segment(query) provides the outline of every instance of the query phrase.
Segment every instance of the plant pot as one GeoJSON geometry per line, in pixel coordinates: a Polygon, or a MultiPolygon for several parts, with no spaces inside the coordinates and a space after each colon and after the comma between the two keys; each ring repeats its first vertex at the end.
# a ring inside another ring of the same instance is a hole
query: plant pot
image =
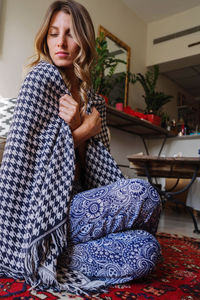
{"type": "Polygon", "coordinates": [[[123,111],[128,114],[136,117],[142,119],[146,120],[147,118],[146,119],[146,114],[141,113],[141,112],[134,111],[130,106],[125,106],[127,107],[124,107],[123,111]]]}
{"type": "Polygon", "coordinates": [[[123,103],[119,102],[118,101],[115,105],[115,108],[120,111],[123,111],[123,103]]]}
{"type": "Polygon", "coordinates": [[[158,116],[154,114],[147,114],[146,117],[147,115],[147,120],[150,122],[155,125],[160,126],[161,121],[161,117],[158,116]]]}
{"type": "Polygon", "coordinates": [[[135,116],[135,111],[129,106],[125,106],[123,109],[124,112],[130,115],[135,116]]]}

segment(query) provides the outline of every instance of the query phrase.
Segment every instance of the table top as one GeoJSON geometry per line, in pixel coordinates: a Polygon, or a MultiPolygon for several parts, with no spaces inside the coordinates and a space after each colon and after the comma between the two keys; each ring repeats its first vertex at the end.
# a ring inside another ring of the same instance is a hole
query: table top
{"type": "Polygon", "coordinates": [[[196,168],[199,168],[197,175],[200,178],[200,157],[160,157],[156,156],[138,155],[130,155],[127,157],[130,162],[130,168],[134,169],[134,170],[138,176],[146,176],[145,169],[145,165],[148,167],[149,173],[151,177],[177,178],[192,178],[193,175],[196,168]]]}

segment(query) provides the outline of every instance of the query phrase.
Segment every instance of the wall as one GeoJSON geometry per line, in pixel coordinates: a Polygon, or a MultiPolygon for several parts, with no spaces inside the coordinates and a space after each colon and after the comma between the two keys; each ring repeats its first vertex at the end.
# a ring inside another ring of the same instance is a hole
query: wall
{"type": "Polygon", "coordinates": [[[153,44],[153,40],[157,38],[161,37],[191,28],[200,25],[200,21],[199,17],[200,13],[200,6],[187,10],[186,11],[163,19],[158,21],[152,22],[148,24],[147,35],[147,56],[146,65],[148,66],[162,63],[196,55],[199,54],[200,45],[193,47],[188,47],[188,44],[194,43],[199,41],[199,31],[195,33],[167,41],[154,45],[153,44]]]}
{"type": "Polygon", "coordinates": [[[182,88],[178,86],[173,82],[170,80],[165,76],[161,74],[159,77],[157,85],[157,90],[165,93],[172,96],[173,97],[170,102],[163,106],[162,110],[166,112],[170,117],[170,119],[175,119],[178,123],[178,116],[177,103],[177,99],[178,93],[185,95],[185,98],[191,103],[194,101],[192,97],[182,88]]]}
{"type": "Polygon", "coordinates": [[[34,37],[36,33],[41,22],[42,17],[44,12],[44,8],[51,2],[47,0],[40,1],[40,0],[29,1],[23,0],[11,1],[13,0],[3,0],[2,7],[3,10],[2,19],[3,32],[1,32],[0,41],[1,39],[0,64],[0,95],[7,97],[15,97],[18,93],[21,84],[22,76],[22,69],[24,64],[27,64],[27,60],[33,53],[33,43],[34,37]]]}
{"type": "MultiPolygon", "coordinates": [[[[120,131],[116,129],[112,128],[110,128],[111,136],[111,152],[117,163],[121,165],[129,166],[129,162],[127,158],[128,155],[135,154],[142,152],[146,154],[144,146],[141,138],[138,136],[120,131]]],[[[134,177],[134,175],[133,170],[127,168],[121,167],[119,168],[122,170],[123,174],[129,177],[134,177]]]]}
{"type": "MultiPolygon", "coordinates": [[[[167,139],[161,155],[169,156],[173,156],[178,153],[182,153],[182,156],[191,157],[198,157],[198,151],[200,148],[200,136],[193,136],[195,137],[189,136],[186,137],[182,136],[184,137],[179,137],[171,138],[167,139]]],[[[151,151],[150,155],[157,155],[159,151],[161,144],[162,144],[162,140],[158,139],[153,139],[148,141],[148,146],[150,147],[151,151]]]]}

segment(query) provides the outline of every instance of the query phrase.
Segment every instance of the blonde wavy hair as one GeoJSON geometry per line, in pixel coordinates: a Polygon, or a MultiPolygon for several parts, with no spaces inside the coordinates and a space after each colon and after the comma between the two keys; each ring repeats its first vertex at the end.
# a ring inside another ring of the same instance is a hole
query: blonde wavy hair
{"type": "MultiPolygon", "coordinates": [[[[71,15],[72,21],[73,38],[79,47],[79,51],[73,63],[74,67],[75,74],[79,80],[79,92],[83,103],[85,108],[86,108],[88,101],[87,95],[87,91],[91,88],[91,69],[93,61],[96,56],[95,37],[94,27],[90,16],[86,8],[79,3],[73,0],[67,0],[63,1],[56,1],[51,4],[48,9],[45,16],[42,24],[35,38],[35,54],[33,58],[33,62],[29,64],[29,68],[35,66],[40,60],[44,59],[53,64],[53,62],[50,56],[49,51],[47,44],[47,36],[51,19],[54,14],[59,11],[63,11],[67,14],[71,15]]],[[[64,73],[61,68],[58,68],[63,78],[69,89],[71,88],[70,79],[68,79],[64,73]]]]}

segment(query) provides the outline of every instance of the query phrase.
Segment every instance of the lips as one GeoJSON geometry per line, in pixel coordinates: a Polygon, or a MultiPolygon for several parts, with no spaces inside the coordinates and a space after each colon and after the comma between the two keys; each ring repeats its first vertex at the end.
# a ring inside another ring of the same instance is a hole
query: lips
{"type": "Polygon", "coordinates": [[[55,56],[61,57],[65,57],[69,56],[69,53],[67,52],[61,51],[59,51],[55,53],[57,55],[55,56]]]}

